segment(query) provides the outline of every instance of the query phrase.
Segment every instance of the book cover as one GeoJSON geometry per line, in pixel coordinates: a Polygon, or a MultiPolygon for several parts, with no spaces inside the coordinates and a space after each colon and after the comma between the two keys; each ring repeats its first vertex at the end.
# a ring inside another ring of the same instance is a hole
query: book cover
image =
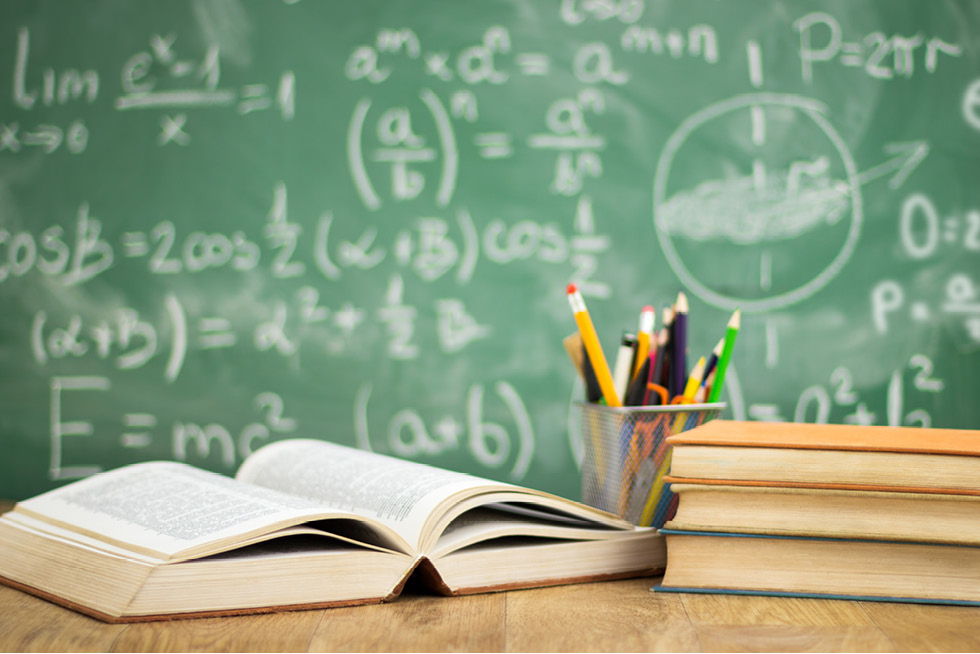
{"type": "Polygon", "coordinates": [[[664,529],[668,551],[668,566],[662,581],[654,590],[662,592],[687,592],[749,594],[809,597],[860,598],[864,600],[977,605],[980,601],[980,545],[929,544],[916,542],[708,532],[664,529]]]}
{"type": "Polygon", "coordinates": [[[898,427],[839,425],[799,423],[778,423],[714,420],[694,429],[673,435],[667,439],[670,445],[706,445],[740,447],[776,448],[935,454],[980,457],[980,432],[974,430],[898,427]]]}

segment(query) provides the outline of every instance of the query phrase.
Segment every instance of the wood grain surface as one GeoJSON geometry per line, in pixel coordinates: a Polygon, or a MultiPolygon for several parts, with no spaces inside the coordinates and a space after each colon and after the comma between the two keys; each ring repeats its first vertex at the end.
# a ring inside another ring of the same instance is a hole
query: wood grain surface
{"type": "Polygon", "coordinates": [[[105,624],[10,588],[0,587],[0,651],[105,652],[286,651],[377,652],[479,651],[727,651],[980,651],[980,608],[806,599],[651,593],[652,578],[620,581],[449,598],[408,593],[391,604],[247,616],[115,625],[105,624]]]}
{"type": "Polygon", "coordinates": [[[245,616],[109,625],[11,588],[0,586],[0,652],[164,652],[241,651],[355,652],[622,651],[732,652],[807,651],[980,651],[980,608],[809,599],[654,593],[649,590],[657,577],[449,598],[428,596],[412,588],[390,604],[245,616]]]}

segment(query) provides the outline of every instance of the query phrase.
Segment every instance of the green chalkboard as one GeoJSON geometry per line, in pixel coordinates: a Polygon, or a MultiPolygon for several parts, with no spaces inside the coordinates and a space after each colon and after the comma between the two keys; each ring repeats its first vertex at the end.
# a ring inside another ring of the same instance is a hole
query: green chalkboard
{"type": "Polygon", "coordinates": [[[178,459],[230,474],[252,448],[283,437],[313,436],[577,497],[581,449],[574,404],[584,393],[561,344],[575,328],[563,289],[572,280],[581,287],[607,353],[636,323],[642,305],[665,306],[683,289],[690,299],[690,357],[709,352],[736,306],[744,319],[724,391],[727,418],[980,428],[980,11],[976,2],[754,2],[629,0],[358,2],[203,0],[163,2],[11,2],[0,7],[0,494],[16,500],[101,469],[149,459],[178,459]]]}

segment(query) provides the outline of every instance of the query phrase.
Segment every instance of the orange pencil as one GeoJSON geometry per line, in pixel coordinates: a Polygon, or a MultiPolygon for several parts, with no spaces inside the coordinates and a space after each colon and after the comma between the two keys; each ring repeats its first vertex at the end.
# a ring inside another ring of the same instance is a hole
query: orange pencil
{"type": "Polygon", "coordinates": [[[631,378],[635,379],[640,370],[647,361],[653,339],[653,335],[655,326],[655,311],[652,306],[648,305],[642,308],[640,316],[639,328],[637,332],[637,350],[632,373],[631,378]]]}

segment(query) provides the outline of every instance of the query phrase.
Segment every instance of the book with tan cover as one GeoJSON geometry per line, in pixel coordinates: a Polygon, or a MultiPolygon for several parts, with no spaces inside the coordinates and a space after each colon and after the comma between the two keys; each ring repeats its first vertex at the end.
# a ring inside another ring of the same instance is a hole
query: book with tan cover
{"type": "Polygon", "coordinates": [[[792,486],[679,483],[675,481],[670,488],[679,498],[676,515],[663,526],[670,530],[880,540],[976,545],[980,543],[980,496],[974,495],[880,491],[800,488],[792,486]]]}
{"type": "Polygon", "coordinates": [[[679,498],[676,514],[662,531],[667,537],[668,566],[658,591],[754,594],[936,603],[980,604],[980,432],[959,430],[716,421],[666,439],[673,446],[671,474],[665,478],[679,498]]]}
{"type": "Polygon", "coordinates": [[[789,485],[806,488],[826,488],[980,495],[980,431],[967,430],[748,422],[715,420],[695,429],[669,437],[666,442],[674,448],[670,473],[672,482],[735,485],[789,485]]]}
{"type": "Polygon", "coordinates": [[[785,536],[665,530],[668,547],[668,567],[661,584],[653,588],[659,592],[714,593],[825,598],[980,606],[980,546],[785,536]]]}
{"type": "Polygon", "coordinates": [[[825,424],[733,421],[715,420],[693,429],[670,436],[667,441],[672,444],[707,445],[853,451],[865,451],[980,456],[980,432],[975,430],[910,427],[866,426],[825,424]]]}

